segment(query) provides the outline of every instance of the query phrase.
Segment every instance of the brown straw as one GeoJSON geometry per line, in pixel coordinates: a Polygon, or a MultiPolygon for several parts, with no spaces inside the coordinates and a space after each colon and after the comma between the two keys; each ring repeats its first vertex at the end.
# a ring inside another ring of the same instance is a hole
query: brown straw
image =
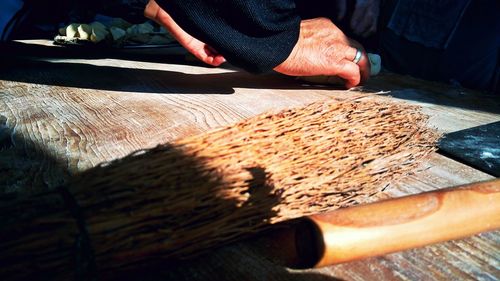
{"type": "MultiPolygon", "coordinates": [[[[72,183],[69,189],[84,217],[97,268],[104,273],[145,264],[150,260],[188,257],[210,248],[258,231],[272,224],[361,202],[380,191],[385,186],[415,168],[419,159],[433,151],[439,134],[426,126],[427,118],[414,106],[384,98],[372,96],[356,100],[319,102],[303,107],[257,116],[233,125],[132,154],[124,158],[98,166],[79,175],[72,183]]],[[[48,276],[52,279],[63,279],[74,276],[79,264],[74,240],[81,235],[79,228],[58,192],[48,192],[31,196],[5,195],[0,198],[0,277],[15,279],[48,276]]]]}

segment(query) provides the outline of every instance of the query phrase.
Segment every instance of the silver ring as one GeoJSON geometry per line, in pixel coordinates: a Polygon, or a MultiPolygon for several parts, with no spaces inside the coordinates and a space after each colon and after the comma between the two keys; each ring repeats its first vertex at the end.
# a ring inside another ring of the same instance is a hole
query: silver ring
{"type": "Polygon", "coordinates": [[[357,50],[356,54],[353,60],[352,61],[353,63],[358,64],[358,63],[361,59],[362,55],[362,51],[358,49],[357,50]]]}

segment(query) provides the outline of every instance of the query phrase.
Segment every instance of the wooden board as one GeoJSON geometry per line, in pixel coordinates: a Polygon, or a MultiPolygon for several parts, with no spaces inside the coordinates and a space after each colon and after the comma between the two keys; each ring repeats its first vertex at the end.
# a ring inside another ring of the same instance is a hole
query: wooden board
{"type": "MultiPolygon", "coordinates": [[[[384,74],[372,80],[366,87],[349,91],[331,87],[307,85],[293,79],[274,74],[255,76],[229,68],[211,68],[183,63],[182,59],[165,56],[155,60],[150,57],[127,57],[126,61],[117,55],[76,53],[42,43],[15,47],[18,56],[3,56],[0,69],[0,187],[3,192],[32,192],[54,187],[78,172],[83,171],[102,162],[120,158],[132,152],[237,121],[267,111],[302,105],[327,98],[344,99],[359,95],[361,91],[393,96],[398,99],[421,105],[424,112],[430,115],[430,124],[442,132],[447,133],[488,123],[500,121],[500,103],[495,99],[481,96],[473,92],[392,74],[384,74]]],[[[313,270],[292,270],[276,263],[272,257],[275,251],[265,246],[272,243],[272,235],[264,235],[214,250],[197,259],[176,264],[165,264],[165,270],[149,272],[153,280],[334,280],[338,278],[349,280],[366,280],[383,279],[398,280],[469,279],[494,280],[499,277],[499,232],[492,232],[467,239],[348,264],[313,270]]],[[[383,196],[399,196],[492,178],[488,175],[435,153],[416,173],[405,178],[402,182],[388,186],[383,196]]]]}

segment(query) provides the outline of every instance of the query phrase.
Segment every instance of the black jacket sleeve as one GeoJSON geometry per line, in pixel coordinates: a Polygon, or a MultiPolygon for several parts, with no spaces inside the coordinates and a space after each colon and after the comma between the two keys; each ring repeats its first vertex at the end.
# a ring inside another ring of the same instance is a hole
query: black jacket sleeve
{"type": "Polygon", "coordinates": [[[211,46],[219,52],[232,64],[250,72],[259,73],[267,72],[283,62],[290,54],[298,39],[300,27],[300,19],[293,0],[157,0],[158,4],[169,13],[176,22],[189,34],[211,46]]]}

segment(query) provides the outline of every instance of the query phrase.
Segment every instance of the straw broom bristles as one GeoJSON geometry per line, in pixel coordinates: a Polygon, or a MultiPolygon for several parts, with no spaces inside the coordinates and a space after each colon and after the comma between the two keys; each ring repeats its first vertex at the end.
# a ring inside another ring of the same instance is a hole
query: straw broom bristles
{"type": "MultiPolygon", "coordinates": [[[[285,110],[274,114],[263,114],[230,126],[132,154],[122,159],[93,168],[79,175],[69,187],[83,213],[94,252],[97,266],[101,272],[110,272],[120,268],[132,267],[152,259],[178,258],[193,255],[204,249],[227,242],[262,229],[268,225],[357,203],[380,191],[382,187],[416,166],[417,160],[432,151],[439,134],[426,126],[426,117],[414,106],[394,102],[384,98],[370,97],[347,101],[331,101],[315,103],[302,108],[285,110]]],[[[63,199],[56,191],[26,197],[7,195],[0,197],[0,275],[14,280],[46,274],[53,279],[71,277],[82,264],[76,261],[74,242],[79,233],[63,199]]]]}

